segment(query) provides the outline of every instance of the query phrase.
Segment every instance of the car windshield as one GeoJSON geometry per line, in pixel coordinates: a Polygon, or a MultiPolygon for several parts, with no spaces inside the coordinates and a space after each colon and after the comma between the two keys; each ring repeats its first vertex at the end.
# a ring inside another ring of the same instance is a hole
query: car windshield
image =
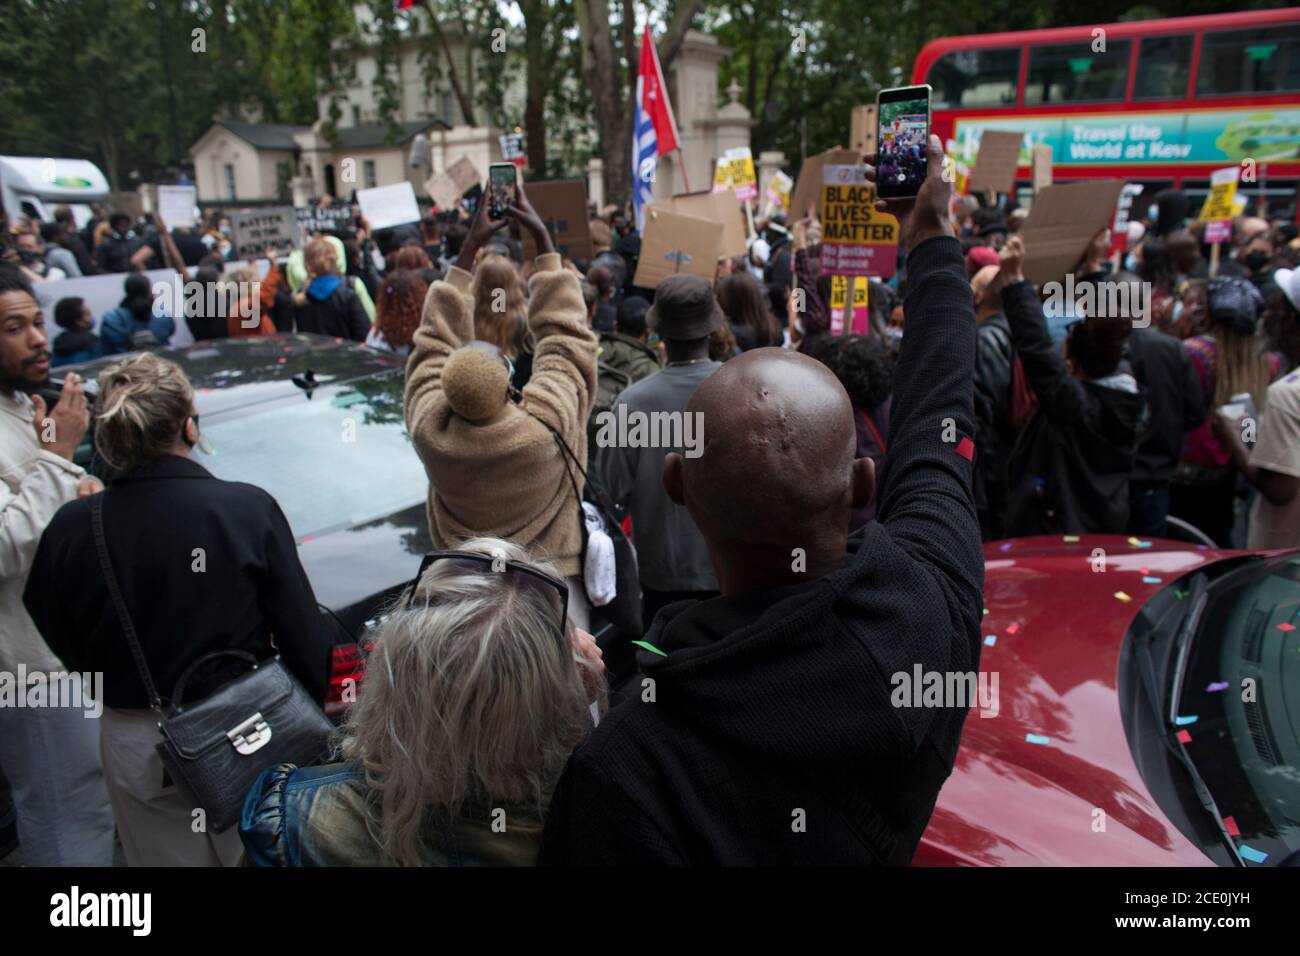
{"type": "Polygon", "coordinates": [[[195,452],[194,459],[220,478],[246,482],[263,488],[278,501],[298,542],[317,534],[359,524],[424,501],[427,490],[426,474],[407,436],[402,404],[402,373],[398,370],[336,386],[318,388],[310,398],[304,396],[235,416],[222,416],[201,422],[202,432],[215,453],[195,452]]]}
{"type": "Polygon", "coordinates": [[[1202,619],[1188,649],[1174,723],[1186,733],[1179,739],[1208,789],[1243,860],[1249,863],[1275,865],[1300,850],[1300,558],[1291,555],[1255,563],[1214,583],[1202,619]]]}

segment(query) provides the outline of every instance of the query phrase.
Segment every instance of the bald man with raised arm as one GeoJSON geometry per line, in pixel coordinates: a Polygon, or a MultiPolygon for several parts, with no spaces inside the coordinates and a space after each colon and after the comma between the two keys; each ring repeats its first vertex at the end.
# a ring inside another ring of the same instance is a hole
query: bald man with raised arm
{"type": "Polygon", "coordinates": [[[703,415],[703,455],[688,459],[674,453],[665,460],[663,480],[670,498],[686,506],[705,538],[723,595],[716,599],[671,604],[658,613],[644,640],[656,650],[638,654],[642,679],[573,755],[556,789],[547,819],[541,858],[543,864],[904,864],[909,862],[955,759],[967,702],[920,706],[897,692],[895,675],[975,673],[979,665],[983,561],[972,495],[972,371],[976,322],[963,260],[946,213],[952,187],[941,178],[942,153],[931,139],[928,177],[912,208],[900,208],[908,259],[907,329],[896,371],[890,446],[878,477],[869,459],[856,460],[852,405],[833,373],[806,356],[777,349],[757,349],[727,363],[695,392],[688,410],[703,415]],[[866,502],[879,482],[877,519],[849,538],[850,510],[866,502]]]}

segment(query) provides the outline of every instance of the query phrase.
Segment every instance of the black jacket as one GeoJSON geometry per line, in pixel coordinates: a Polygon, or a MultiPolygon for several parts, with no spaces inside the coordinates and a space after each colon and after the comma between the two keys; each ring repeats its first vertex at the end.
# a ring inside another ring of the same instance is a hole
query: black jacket
{"type": "Polygon", "coordinates": [[[975,465],[974,496],[983,536],[987,540],[1001,537],[1005,524],[1007,500],[1007,461],[1016,436],[1011,420],[1013,369],[1015,356],[1009,324],[1005,316],[999,313],[982,322],[977,328],[974,375],[974,410],[979,454],[975,465]]]}
{"type": "Polygon", "coordinates": [[[841,567],[828,575],[792,587],[669,605],[657,615],[645,639],[667,655],[638,654],[644,677],[654,681],[654,702],[634,680],[631,698],[615,706],[569,761],[548,811],[540,859],[545,864],[905,863],[909,862],[956,756],[965,707],[894,707],[892,674],[978,670],[983,559],[971,494],[971,462],[945,435],[945,421],[952,419],[958,440],[972,433],[971,383],[975,327],[972,302],[958,242],[937,237],[912,252],[907,332],[897,366],[889,448],[880,477],[878,516],[851,539],[841,567]]]}
{"type": "Polygon", "coordinates": [[[1066,533],[1123,533],[1128,522],[1129,483],[1137,447],[1150,421],[1144,387],[1136,383],[1132,392],[1073,377],[1049,336],[1039,299],[1031,283],[1022,282],[1003,288],[1002,303],[1012,331],[1013,342],[1039,406],[1023,428],[1012,451],[1008,466],[1010,494],[1006,536],[1066,533]]]}
{"type": "MultiPolygon", "coordinates": [[[[261,659],[270,656],[272,634],[286,664],[317,702],[323,700],[330,641],[298,555],[292,533],[275,499],[257,486],[220,480],[189,459],[169,455],[110,484],[104,495],[104,527],[115,574],[159,693],[169,698],[181,672],[203,653],[241,648],[261,659]]],[[[66,503],[54,516],[40,540],[24,595],[24,604],[48,645],[71,670],[104,673],[104,703],[114,708],[145,708],[149,703],[106,588],[92,534],[91,499],[83,498],[66,503]]],[[[186,700],[196,700],[248,668],[244,665],[215,663],[200,670],[185,691],[186,700]]]]}
{"type": "Polygon", "coordinates": [[[1132,481],[1167,482],[1172,478],[1180,457],[1186,432],[1194,431],[1205,421],[1206,413],[1202,389],[1189,353],[1182,341],[1155,328],[1135,328],[1128,338],[1126,353],[1135,378],[1146,387],[1151,416],[1150,431],[1138,448],[1132,475],[1132,481]]]}
{"type": "Polygon", "coordinates": [[[305,304],[296,305],[295,316],[297,331],[324,335],[364,342],[371,328],[371,324],[360,299],[350,286],[351,279],[345,279],[323,302],[307,294],[305,304]]]}
{"type": "Polygon", "coordinates": [[[95,249],[95,259],[100,271],[106,273],[122,273],[132,271],[131,258],[140,248],[142,243],[132,230],[123,238],[111,233],[95,249]]]}

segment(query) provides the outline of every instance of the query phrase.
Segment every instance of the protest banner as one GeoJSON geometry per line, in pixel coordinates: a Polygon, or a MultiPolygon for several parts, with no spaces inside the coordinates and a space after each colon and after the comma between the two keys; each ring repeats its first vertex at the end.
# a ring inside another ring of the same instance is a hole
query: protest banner
{"type": "Polygon", "coordinates": [[[1232,239],[1232,219],[1234,212],[1234,203],[1240,167],[1232,166],[1213,171],[1210,180],[1210,189],[1197,219],[1205,224],[1203,241],[1211,245],[1209,272],[1210,277],[1216,276],[1220,255],[1220,244],[1232,239]]]}
{"type": "Polygon", "coordinates": [[[749,147],[737,147],[726,151],[716,164],[713,188],[714,192],[733,191],[739,201],[745,202],[757,197],[757,180],[751,151],[749,147]]]}
{"type": "Polygon", "coordinates": [[[1127,183],[1122,187],[1111,226],[1111,243],[1109,255],[1113,257],[1122,255],[1126,250],[1129,221],[1131,208],[1137,197],[1143,190],[1143,185],[1127,183]]]}
{"type": "Polygon", "coordinates": [[[791,194],[794,184],[793,179],[783,171],[777,169],[769,179],[766,190],[767,208],[767,215],[784,214],[788,213],[791,194]]]}
{"type": "Polygon", "coordinates": [[[373,231],[419,221],[421,217],[414,190],[410,182],[402,182],[384,186],[357,191],[357,201],[362,214],[373,231]]]}
{"type": "Polygon", "coordinates": [[[697,192],[677,195],[668,200],[658,200],[651,203],[651,208],[661,208],[684,215],[721,223],[723,230],[718,256],[722,258],[743,257],[747,251],[746,223],[740,204],[732,192],[697,192]]]}
{"type": "Polygon", "coordinates": [[[354,206],[348,203],[334,203],[326,206],[318,205],[294,208],[300,231],[308,235],[320,232],[351,234],[353,229],[354,206]]]}
{"type": "Polygon", "coordinates": [[[1019,160],[1023,134],[1017,131],[985,130],[981,135],[975,165],[970,175],[968,189],[970,193],[976,194],[991,190],[997,193],[1009,194],[1013,191],[1019,160]]]}
{"type": "Polygon", "coordinates": [[[278,254],[286,253],[301,245],[297,219],[293,207],[283,206],[256,209],[232,214],[231,223],[234,235],[235,258],[252,261],[263,257],[266,249],[270,247],[278,254]]]}
{"type": "Polygon", "coordinates": [[[424,190],[438,209],[443,211],[454,208],[459,201],[461,193],[455,182],[446,172],[433,174],[424,182],[424,190]]]}
{"type": "Polygon", "coordinates": [[[896,272],[899,223],[895,217],[874,209],[875,187],[867,182],[862,165],[825,165],[822,170],[823,176],[821,219],[822,226],[820,272],[824,275],[891,277],[896,272]]]}
{"type": "Polygon", "coordinates": [[[653,289],[666,277],[678,273],[697,274],[712,283],[715,277],[719,248],[723,231],[723,224],[656,208],[647,208],[640,255],[633,283],[637,287],[653,289]]]}
{"type": "Polygon", "coordinates": [[[468,157],[462,156],[446,170],[446,174],[450,177],[457,187],[459,197],[476,185],[481,185],[483,177],[468,157]]]}
{"type": "Polygon", "coordinates": [[[159,185],[157,191],[158,213],[168,229],[180,227],[185,228],[193,227],[196,223],[194,212],[197,199],[197,192],[194,186],[159,185]]]}
{"type": "Polygon", "coordinates": [[[1032,187],[1035,194],[1053,182],[1052,149],[1051,145],[1035,145],[1032,149],[1032,187]]]}
{"type": "MultiPolygon", "coordinates": [[[[588,215],[586,184],[582,179],[531,182],[526,184],[527,198],[551,234],[556,250],[563,257],[590,263],[592,247],[588,215]]],[[[526,260],[531,261],[537,255],[537,247],[530,233],[523,230],[522,241],[526,260]]]]}
{"type": "Polygon", "coordinates": [[[1112,214],[1123,186],[1121,180],[1093,180],[1051,185],[1044,188],[1035,198],[1021,232],[1027,250],[1023,270],[1027,280],[1040,287],[1050,281],[1061,281],[1080,261],[1094,237],[1110,223],[1112,214]]]}
{"type": "Polygon", "coordinates": [[[521,167],[526,164],[526,155],[524,147],[524,134],[520,131],[499,136],[498,138],[503,160],[521,167]]]}
{"type": "Polygon", "coordinates": [[[822,168],[826,165],[850,165],[860,163],[863,158],[852,150],[836,147],[825,152],[806,158],[801,166],[790,205],[790,217],[792,221],[808,217],[810,208],[820,204],[823,182],[822,168]]]}
{"type": "Polygon", "coordinates": [[[851,279],[845,276],[833,276],[831,282],[831,292],[829,330],[832,335],[846,335],[846,327],[851,334],[869,334],[868,300],[869,290],[869,280],[864,278],[851,279]],[[848,287],[853,284],[852,307],[848,305],[849,300],[848,287]]]}

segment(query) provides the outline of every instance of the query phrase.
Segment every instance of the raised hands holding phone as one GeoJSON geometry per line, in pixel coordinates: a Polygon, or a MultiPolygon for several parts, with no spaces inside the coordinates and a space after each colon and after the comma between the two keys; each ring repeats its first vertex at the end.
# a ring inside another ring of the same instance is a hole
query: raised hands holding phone
{"type": "MultiPolygon", "coordinates": [[[[876,200],[876,208],[899,219],[904,248],[909,251],[926,240],[938,236],[955,236],[949,214],[953,186],[943,178],[943,152],[939,137],[931,133],[927,145],[927,175],[915,198],[881,199],[876,200]]],[[[873,184],[877,182],[876,153],[866,156],[865,178],[873,184]]]]}

